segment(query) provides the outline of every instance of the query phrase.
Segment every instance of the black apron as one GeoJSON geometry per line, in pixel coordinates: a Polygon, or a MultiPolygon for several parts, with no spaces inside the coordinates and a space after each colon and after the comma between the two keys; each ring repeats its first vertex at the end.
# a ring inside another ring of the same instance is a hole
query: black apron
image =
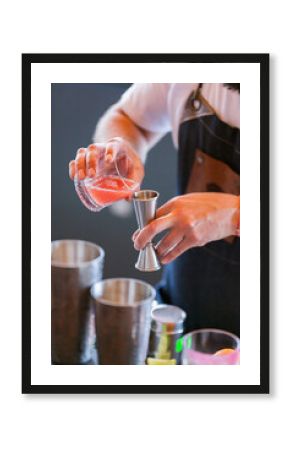
{"type": "MultiPolygon", "coordinates": [[[[212,242],[202,247],[193,248],[187,251],[165,267],[161,283],[157,286],[158,300],[167,303],[179,306],[187,312],[187,318],[185,328],[185,333],[195,329],[209,327],[223,329],[239,335],[240,329],[240,240],[236,237],[230,237],[224,240],[212,242]]],[[[178,195],[194,192],[224,192],[239,195],[240,191],[240,179],[239,175],[240,167],[240,132],[238,128],[234,128],[220,120],[212,108],[202,96],[202,84],[200,84],[197,91],[192,93],[186,103],[180,124],[178,139],[179,143],[178,162],[178,195]]]]}

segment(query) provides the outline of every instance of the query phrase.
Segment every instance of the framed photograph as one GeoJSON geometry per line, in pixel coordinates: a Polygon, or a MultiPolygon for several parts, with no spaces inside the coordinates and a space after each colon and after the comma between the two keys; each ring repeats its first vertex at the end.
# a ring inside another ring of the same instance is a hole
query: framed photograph
{"type": "Polygon", "coordinates": [[[22,54],[22,274],[22,393],[183,393],[269,393],[269,54],[22,54]]]}

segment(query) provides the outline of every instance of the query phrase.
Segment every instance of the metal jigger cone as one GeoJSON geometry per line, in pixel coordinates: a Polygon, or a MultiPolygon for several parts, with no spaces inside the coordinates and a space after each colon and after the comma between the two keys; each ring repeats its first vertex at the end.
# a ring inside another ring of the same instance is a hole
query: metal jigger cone
{"type": "MultiPolygon", "coordinates": [[[[140,190],[142,191],[135,192],[133,198],[135,212],[137,219],[138,224],[140,229],[144,228],[149,222],[155,218],[157,202],[159,196],[158,192],[150,190],[140,190]]],[[[153,243],[151,242],[146,245],[146,247],[140,251],[138,259],[135,265],[136,268],[141,271],[146,271],[150,272],[159,270],[161,267],[156,254],[153,243]]]]}
{"type": "Polygon", "coordinates": [[[161,266],[160,266],[154,247],[152,243],[148,243],[145,248],[140,251],[139,254],[138,259],[135,265],[136,268],[141,271],[155,271],[159,270],[161,266]]]}

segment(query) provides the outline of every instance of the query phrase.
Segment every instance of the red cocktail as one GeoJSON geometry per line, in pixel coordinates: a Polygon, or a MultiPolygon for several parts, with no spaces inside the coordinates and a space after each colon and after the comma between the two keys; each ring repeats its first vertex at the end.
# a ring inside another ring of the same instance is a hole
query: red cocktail
{"type": "Polygon", "coordinates": [[[93,182],[87,189],[91,197],[97,205],[99,205],[103,207],[111,204],[117,201],[130,198],[132,196],[134,189],[138,185],[134,181],[126,179],[121,178],[116,176],[109,176],[105,177],[102,177],[93,182]]]}
{"type": "Polygon", "coordinates": [[[82,181],[76,180],[75,183],[76,190],[83,204],[89,209],[93,211],[99,211],[105,207],[117,201],[130,198],[134,192],[139,188],[139,184],[132,180],[114,175],[109,175],[105,176],[101,176],[93,179],[88,178],[82,181]]]}

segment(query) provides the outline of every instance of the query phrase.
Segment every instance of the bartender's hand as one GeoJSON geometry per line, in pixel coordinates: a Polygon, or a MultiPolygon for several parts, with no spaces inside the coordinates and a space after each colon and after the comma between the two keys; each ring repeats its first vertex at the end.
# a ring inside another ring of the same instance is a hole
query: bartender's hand
{"type": "Polygon", "coordinates": [[[172,199],[158,209],[156,214],[156,218],[140,231],[138,229],[133,236],[134,246],[136,250],[140,250],[159,233],[165,230],[169,230],[167,234],[158,244],[156,248],[160,261],[164,264],[169,263],[190,248],[202,246],[210,242],[222,239],[232,235],[239,235],[240,197],[229,194],[211,192],[209,193],[192,193],[176,197],[172,199]]]}
{"type": "Polygon", "coordinates": [[[75,159],[69,163],[69,173],[71,180],[77,175],[80,180],[84,179],[86,176],[91,177],[95,176],[98,163],[100,163],[100,155],[105,159],[105,163],[109,165],[114,163],[116,159],[118,162],[118,167],[123,176],[136,181],[141,185],[144,175],[144,167],[140,158],[129,142],[122,138],[116,137],[105,143],[96,143],[92,144],[87,148],[81,148],[77,151],[75,159]]]}

